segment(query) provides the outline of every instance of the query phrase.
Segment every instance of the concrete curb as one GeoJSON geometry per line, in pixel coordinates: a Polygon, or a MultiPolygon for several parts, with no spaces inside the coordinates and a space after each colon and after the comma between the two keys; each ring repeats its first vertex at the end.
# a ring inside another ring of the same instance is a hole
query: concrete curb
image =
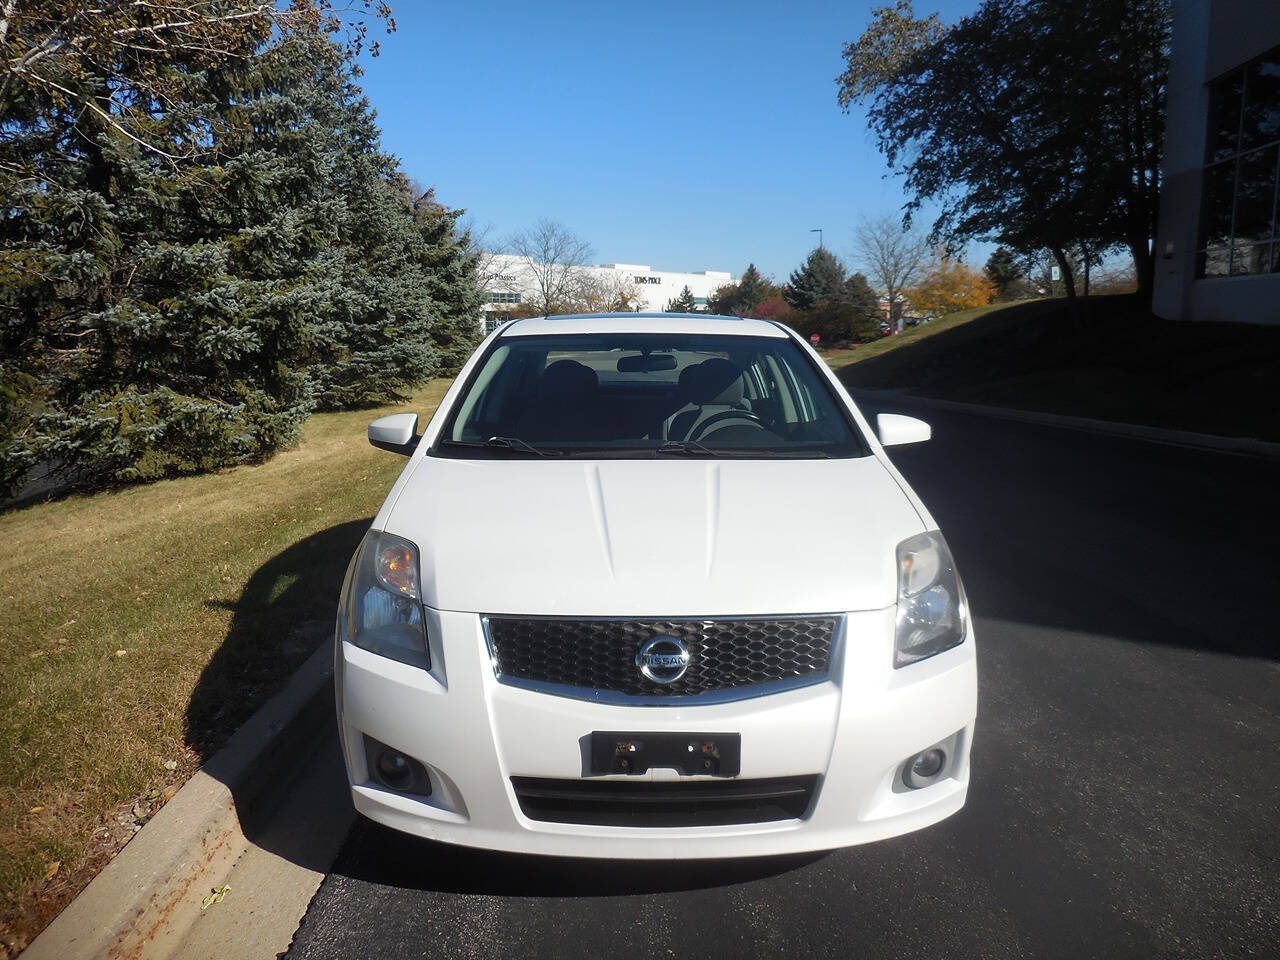
{"type": "Polygon", "coordinates": [[[170,956],[200,914],[202,898],[222,882],[249,843],[244,833],[266,817],[291,772],[305,762],[333,723],[333,648],[325,642],[288,681],[174,796],[25,951],[23,960],[140,960],[170,956]]]}
{"type": "Polygon", "coordinates": [[[967,414],[1116,436],[1158,443],[1244,455],[1280,459],[1280,444],[1251,438],[1228,437],[1118,422],[958,402],[919,396],[896,390],[855,389],[850,390],[856,402],[861,398],[888,403],[898,403],[967,414]]]}

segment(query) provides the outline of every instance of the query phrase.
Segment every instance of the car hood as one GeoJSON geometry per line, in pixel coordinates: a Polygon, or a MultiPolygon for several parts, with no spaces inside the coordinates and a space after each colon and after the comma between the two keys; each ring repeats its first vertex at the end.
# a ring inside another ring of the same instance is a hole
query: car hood
{"type": "Polygon", "coordinates": [[[715,616],[834,612],[883,608],[896,602],[895,545],[923,529],[923,522],[895,480],[876,458],[756,461],[712,460],[584,460],[450,459],[427,456],[417,464],[386,519],[385,529],[413,541],[420,549],[425,604],[438,609],[497,614],[600,616],[715,616]]]}

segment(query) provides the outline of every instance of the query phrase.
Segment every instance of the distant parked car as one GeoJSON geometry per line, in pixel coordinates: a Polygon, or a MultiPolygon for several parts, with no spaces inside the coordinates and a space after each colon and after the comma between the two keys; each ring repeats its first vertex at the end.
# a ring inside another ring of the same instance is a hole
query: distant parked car
{"type": "Polygon", "coordinates": [[[907,416],[880,414],[874,430],[809,343],[780,323],[756,319],[618,313],[516,320],[494,331],[466,365],[421,436],[413,413],[381,418],[368,427],[372,444],[410,457],[346,573],[337,621],[336,688],[340,735],[355,808],[381,824],[435,840],[498,850],[579,857],[668,859],[783,854],[869,842],[920,829],[955,813],[965,802],[977,699],[975,641],[963,586],[938,525],[882,449],[929,439],[930,426],[907,416]]]}

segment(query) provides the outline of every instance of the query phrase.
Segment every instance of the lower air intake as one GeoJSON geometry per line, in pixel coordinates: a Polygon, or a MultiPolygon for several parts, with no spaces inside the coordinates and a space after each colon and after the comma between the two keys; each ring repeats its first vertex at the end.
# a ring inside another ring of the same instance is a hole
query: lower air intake
{"type": "Polygon", "coordinates": [[[809,776],[748,780],[655,782],[651,781],[550,779],[515,777],[511,780],[523,814],[532,820],[573,824],[634,827],[691,827],[762,823],[805,818],[815,793],[819,777],[809,776]]]}

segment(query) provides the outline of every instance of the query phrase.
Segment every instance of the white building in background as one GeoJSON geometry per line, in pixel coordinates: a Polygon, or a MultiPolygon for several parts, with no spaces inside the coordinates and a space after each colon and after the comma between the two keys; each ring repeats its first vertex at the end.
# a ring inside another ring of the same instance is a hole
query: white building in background
{"type": "MultiPolygon", "coordinates": [[[[698,309],[704,309],[712,293],[718,288],[734,281],[732,273],[717,271],[681,272],[654,270],[647,265],[617,263],[573,268],[582,281],[596,289],[624,292],[634,295],[636,309],[644,311],[662,311],[688,286],[698,309]]],[[[513,307],[538,300],[538,282],[524,258],[511,255],[495,255],[489,267],[483,309],[484,331],[488,333],[512,317],[513,307]]]]}

